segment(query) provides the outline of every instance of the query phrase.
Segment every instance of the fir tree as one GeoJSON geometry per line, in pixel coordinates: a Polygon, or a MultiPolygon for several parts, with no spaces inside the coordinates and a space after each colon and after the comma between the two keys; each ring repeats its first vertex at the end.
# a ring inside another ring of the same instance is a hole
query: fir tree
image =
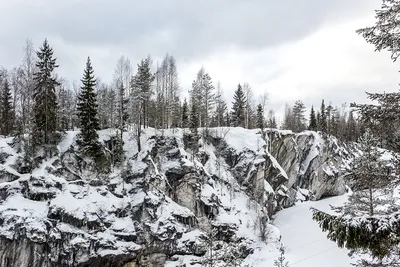
{"type": "Polygon", "coordinates": [[[12,132],[14,116],[14,112],[10,87],[7,78],[5,78],[4,84],[2,89],[1,96],[0,101],[1,99],[1,117],[0,115],[1,121],[1,134],[6,136],[10,134],[12,132]]]}
{"type": "Polygon", "coordinates": [[[264,128],[264,113],[263,109],[262,104],[259,104],[257,107],[257,127],[261,129],[262,131],[264,128]]]}
{"type": "Polygon", "coordinates": [[[57,128],[57,121],[56,117],[57,111],[57,102],[55,88],[59,83],[57,82],[53,72],[58,66],[56,63],[56,58],[53,58],[53,50],[49,45],[46,38],[43,45],[37,53],[38,60],[36,64],[37,71],[34,75],[35,86],[33,95],[34,101],[34,121],[35,125],[33,130],[34,142],[36,145],[49,144],[53,142],[52,137],[57,128]]]}
{"type": "Polygon", "coordinates": [[[324,100],[322,100],[320,112],[320,119],[318,123],[319,127],[319,131],[320,130],[325,133],[327,132],[327,123],[326,110],[324,102],[324,100]]]}
{"type": "Polygon", "coordinates": [[[189,125],[189,116],[188,112],[189,112],[188,108],[188,104],[186,98],[185,98],[182,106],[182,110],[181,123],[182,123],[181,127],[183,128],[187,128],[189,125]]]}
{"type": "Polygon", "coordinates": [[[81,131],[78,139],[78,143],[82,151],[93,158],[98,157],[101,152],[101,146],[98,140],[98,136],[97,131],[99,128],[99,122],[97,116],[97,105],[96,94],[94,90],[96,83],[94,76],[94,71],[91,64],[90,58],[88,57],[82,80],[81,79],[82,84],[81,91],[78,100],[77,109],[80,122],[81,131]]]}
{"type": "Polygon", "coordinates": [[[245,125],[245,112],[246,98],[242,89],[242,87],[239,83],[237,90],[235,92],[234,96],[234,100],[232,110],[232,122],[233,126],[237,127],[238,126],[244,127],[245,125]]]}
{"type": "Polygon", "coordinates": [[[196,151],[197,153],[198,148],[199,134],[198,135],[199,118],[199,114],[197,110],[197,107],[195,99],[192,99],[190,117],[190,122],[189,129],[190,127],[190,132],[187,136],[187,143],[193,153],[193,158],[196,151]]]}
{"type": "Polygon", "coordinates": [[[308,129],[314,131],[318,130],[317,129],[317,120],[315,114],[315,112],[313,106],[311,108],[310,117],[310,121],[308,129]]]}
{"type": "Polygon", "coordinates": [[[192,134],[197,136],[198,134],[199,119],[199,115],[197,109],[196,100],[195,102],[193,98],[192,101],[191,107],[190,120],[190,129],[192,134]]]}
{"type": "Polygon", "coordinates": [[[353,115],[353,111],[350,111],[349,114],[347,122],[346,136],[346,140],[349,141],[353,141],[357,140],[355,138],[357,135],[357,129],[356,120],[355,120],[353,115]]]}

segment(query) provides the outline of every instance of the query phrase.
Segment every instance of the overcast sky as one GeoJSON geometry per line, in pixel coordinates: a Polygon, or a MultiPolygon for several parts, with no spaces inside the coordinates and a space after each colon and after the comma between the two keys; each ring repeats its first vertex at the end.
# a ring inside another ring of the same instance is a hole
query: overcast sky
{"type": "Polygon", "coordinates": [[[355,33],[356,29],[372,24],[374,20],[374,9],[381,7],[381,0],[255,0],[251,1],[237,0],[204,0],[200,1],[176,0],[123,1],[119,0],[0,0],[0,64],[7,68],[13,67],[21,62],[25,38],[31,38],[36,48],[47,38],[53,47],[60,66],[57,73],[71,81],[81,79],[87,55],[91,57],[96,74],[104,81],[110,81],[118,58],[122,55],[127,56],[133,64],[150,54],[156,62],[168,52],[177,59],[182,91],[186,92],[200,67],[204,66],[215,82],[220,80],[226,98],[230,101],[237,83],[249,82],[257,96],[266,90],[269,95],[269,107],[281,113],[286,102],[291,104],[299,98],[307,105],[319,105],[321,97],[338,105],[345,102],[365,101],[365,91],[398,91],[398,64],[391,62],[389,54],[385,52],[374,52],[374,48],[355,33]]]}

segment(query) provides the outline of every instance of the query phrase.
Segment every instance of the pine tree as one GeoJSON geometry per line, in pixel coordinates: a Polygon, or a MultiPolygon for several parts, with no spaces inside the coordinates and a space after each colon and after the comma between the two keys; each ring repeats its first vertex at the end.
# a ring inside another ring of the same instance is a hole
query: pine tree
{"type": "Polygon", "coordinates": [[[192,134],[196,135],[198,134],[199,120],[199,115],[197,110],[197,106],[194,99],[192,99],[191,109],[190,118],[190,129],[192,133],[192,134]]]}
{"type": "Polygon", "coordinates": [[[7,77],[5,77],[0,99],[1,101],[1,117],[0,115],[1,120],[1,124],[0,130],[1,128],[1,134],[6,136],[10,134],[11,133],[13,129],[14,113],[13,105],[11,92],[7,77]]]}
{"type": "Polygon", "coordinates": [[[377,147],[378,143],[378,139],[374,137],[370,130],[369,129],[359,138],[358,142],[361,155],[354,160],[351,164],[350,169],[346,176],[354,191],[345,207],[345,210],[352,215],[361,214],[367,214],[371,216],[375,215],[375,208],[382,204],[374,195],[375,191],[390,183],[391,176],[387,174],[387,164],[389,163],[382,160],[383,151],[379,150],[377,147]]]}
{"type": "Polygon", "coordinates": [[[353,115],[353,111],[350,111],[349,114],[347,122],[346,139],[348,141],[355,141],[357,137],[357,132],[356,120],[355,120],[353,115]]]}
{"type": "Polygon", "coordinates": [[[318,130],[317,129],[317,120],[315,114],[315,112],[313,106],[311,108],[310,117],[310,121],[308,129],[314,131],[318,130]]]}
{"type": "Polygon", "coordinates": [[[197,107],[196,108],[199,114],[199,127],[208,127],[210,123],[209,118],[211,115],[215,105],[215,100],[214,89],[215,89],[212,83],[212,80],[208,73],[206,73],[205,69],[202,67],[197,74],[196,80],[192,81],[192,89],[190,93],[192,99],[195,98],[197,107]]]}
{"type": "Polygon", "coordinates": [[[204,107],[204,127],[208,127],[209,125],[209,117],[210,117],[215,104],[215,100],[214,89],[215,89],[212,83],[212,80],[208,73],[207,73],[203,75],[202,80],[203,91],[204,95],[203,102],[202,106],[204,107]]]}
{"type": "Polygon", "coordinates": [[[198,150],[198,146],[199,136],[198,132],[199,120],[199,114],[197,110],[198,105],[196,103],[195,99],[192,99],[191,102],[190,122],[189,129],[190,127],[190,132],[187,136],[187,143],[193,153],[193,157],[198,150]]]}
{"type": "Polygon", "coordinates": [[[319,127],[318,127],[320,131],[324,132],[325,134],[327,131],[327,123],[326,110],[324,102],[324,100],[322,100],[320,111],[320,120],[318,122],[319,127]]]}
{"type": "Polygon", "coordinates": [[[34,101],[34,121],[35,125],[33,130],[34,142],[36,145],[49,144],[53,142],[52,137],[57,128],[57,121],[56,117],[57,111],[57,102],[55,88],[59,83],[56,80],[53,73],[58,66],[54,57],[53,59],[53,50],[49,45],[47,39],[43,42],[43,45],[37,53],[38,60],[36,64],[37,71],[34,75],[35,86],[33,95],[34,101]]]}
{"type": "Polygon", "coordinates": [[[259,104],[257,107],[257,127],[261,129],[262,131],[264,128],[264,113],[263,109],[262,104],[259,104]]]}
{"type": "Polygon", "coordinates": [[[182,123],[181,127],[183,128],[187,128],[189,126],[189,122],[188,105],[186,98],[185,98],[182,106],[182,110],[181,123],[182,123]]]}
{"type": "Polygon", "coordinates": [[[96,83],[94,76],[94,71],[91,64],[90,58],[88,57],[82,80],[81,79],[82,84],[81,91],[78,100],[77,108],[78,112],[78,117],[80,121],[80,133],[78,139],[78,143],[82,151],[92,158],[98,157],[102,151],[101,150],[101,146],[98,140],[98,136],[97,131],[99,128],[99,122],[97,116],[97,106],[96,94],[94,90],[96,83]]]}
{"type": "MultiPolygon", "coordinates": [[[[382,158],[383,152],[377,148],[378,141],[368,129],[358,141],[361,153],[352,163],[346,176],[347,181],[352,187],[354,191],[344,206],[334,208],[338,215],[333,216],[323,212],[313,209],[313,219],[318,222],[323,231],[328,231],[328,237],[337,243],[339,247],[345,246],[352,251],[365,253],[366,251],[370,252],[372,257],[376,258],[380,261],[386,257],[391,257],[392,249],[397,247],[399,238],[398,233],[398,221],[396,226],[392,231],[391,226],[398,217],[392,216],[397,207],[393,207],[391,197],[379,197],[378,193],[385,193],[384,188],[392,183],[394,177],[387,170],[388,162],[382,158]]],[[[370,264],[366,261],[362,261],[360,266],[375,266],[370,264]]],[[[377,266],[395,266],[390,264],[383,264],[377,266]]]]}
{"type": "Polygon", "coordinates": [[[291,130],[295,131],[296,132],[300,132],[306,129],[305,122],[306,122],[305,113],[306,108],[304,104],[301,100],[297,100],[294,105],[292,110],[293,122],[294,123],[291,130]]]}
{"type": "MultiPolygon", "coordinates": [[[[139,125],[143,125],[144,129],[147,125],[148,117],[148,110],[149,100],[152,93],[151,88],[153,82],[156,77],[151,73],[150,66],[150,59],[143,59],[138,66],[137,74],[134,76],[132,85],[135,90],[131,97],[137,98],[140,104],[139,114],[139,118],[137,122],[139,125]]],[[[172,118],[169,119],[172,121],[172,118]]],[[[173,105],[171,102],[171,106],[173,105]]]]}
{"type": "Polygon", "coordinates": [[[242,89],[242,87],[239,83],[237,90],[235,92],[234,96],[234,100],[232,110],[232,122],[233,126],[237,127],[238,126],[244,127],[245,125],[245,112],[246,98],[242,89]]]}

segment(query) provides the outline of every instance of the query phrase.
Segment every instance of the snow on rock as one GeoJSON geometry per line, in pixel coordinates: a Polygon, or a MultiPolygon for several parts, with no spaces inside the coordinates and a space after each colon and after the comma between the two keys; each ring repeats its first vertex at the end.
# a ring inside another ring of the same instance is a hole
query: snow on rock
{"type": "MultiPolygon", "coordinates": [[[[347,164],[341,157],[347,159],[348,153],[345,146],[331,138],[327,141],[314,132],[295,134],[290,131],[268,130],[266,135],[259,130],[225,127],[221,128],[198,129],[201,135],[198,151],[192,151],[184,146],[184,139],[189,130],[181,129],[158,130],[149,128],[142,131],[141,138],[142,150],[138,151],[137,138],[132,131],[122,133],[126,160],[121,166],[112,168],[109,174],[96,174],[92,163],[76,149],[76,131],[66,132],[57,147],[59,153],[49,159],[35,158],[37,165],[33,171],[25,173],[22,140],[10,138],[0,138],[0,266],[38,267],[43,266],[167,266],[171,267],[203,266],[210,258],[211,248],[216,266],[265,266],[269,256],[277,254],[280,243],[280,231],[271,224],[270,217],[279,210],[300,201],[344,193],[344,185],[341,179],[341,168],[347,164]]],[[[99,141],[105,144],[118,133],[116,129],[99,130],[99,141]]]]}

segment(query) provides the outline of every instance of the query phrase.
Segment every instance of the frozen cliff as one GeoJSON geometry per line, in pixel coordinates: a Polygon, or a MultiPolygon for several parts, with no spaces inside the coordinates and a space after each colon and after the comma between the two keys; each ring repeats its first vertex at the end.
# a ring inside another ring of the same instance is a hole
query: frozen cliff
{"type": "MultiPolygon", "coordinates": [[[[138,152],[135,136],[129,132],[124,133],[124,150],[127,158],[121,167],[112,169],[109,174],[96,175],[89,161],[77,153],[75,141],[77,132],[65,132],[53,158],[38,159],[38,167],[26,174],[23,163],[24,153],[20,138],[0,138],[0,267],[76,266],[135,266],[160,267],[204,266],[206,262],[214,261],[214,266],[264,266],[262,262],[276,251],[280,244],[279,230],[271,224],[270,217],[282,208],[294,205],[296,201],[313,200],[344,193],[345,187],[341,175],[352,155],[346,145],[340,143],[333,137],[322,137],[313,131],[294,134],[289,131],[269,130],[262,134],[259,130],[248,130],[241,128],[211,128],[198,130],[202,134],[196,154],[185,146],[185,129],[164,130],[146,129],[141,136],[142,150],[138,152]]],[[[101,142],[107,143],[116,130],[100,131],[101,142]]]]}

